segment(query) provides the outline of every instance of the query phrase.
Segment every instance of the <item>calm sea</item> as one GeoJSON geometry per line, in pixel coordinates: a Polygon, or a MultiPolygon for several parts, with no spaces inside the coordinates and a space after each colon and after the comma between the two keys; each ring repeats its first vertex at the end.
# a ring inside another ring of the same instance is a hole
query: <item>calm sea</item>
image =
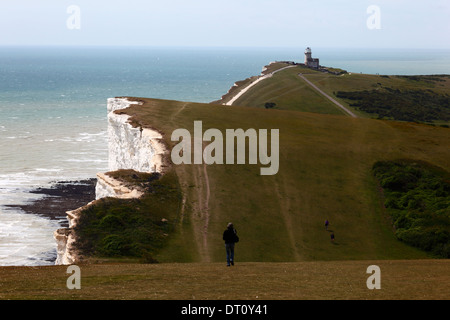
{"type": "MultiPolygon", "coordinates": [[[[28,191],[41,186],[46,186],[55,181],[91,178],[98,172],[107,171],[106,98],[118,96],[135,96],[201,102],[209,102],[219,99],[235,82],[260,73],[264,65],[277,60],[303,61],[303,48],[297,48],[186,48],[64,47],[0,47],[0,265],[41,265],[52,264],[51,259],[55,256],[56,246],[52,233],[60,226],[58,222],[6,208],[5,205],[24,203],[40,197],[28,191]]],[[[450,74],[450,50],[344,50],[320,48],[313,49],[313,57],[319,57],[321,65],[337,67],[353,72],[388,74],[450,74]]]]}

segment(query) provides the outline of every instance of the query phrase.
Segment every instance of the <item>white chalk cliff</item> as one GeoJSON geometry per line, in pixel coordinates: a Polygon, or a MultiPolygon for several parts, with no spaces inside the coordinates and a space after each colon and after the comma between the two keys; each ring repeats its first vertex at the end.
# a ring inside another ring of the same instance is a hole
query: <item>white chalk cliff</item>
{"type": "MultiPolygon", "coordinates": [[[[122,114],[116,114],[114,111],[126,108],[133,104],[139,103],[122,98],[110,98],[107,105],[108,111],[108,140],[109,157],[108,161],[109,171],[116,171],[120,169],[132,169],[139,172],[162,172],[163,160],[166,149],[163,143],[161,134],[153,130],[139,127],[133,127],[128,121],[130,116],[122,114]]],[[[96,199],[107,197],[129,198],[134,197],[138,197],[142,194],[136,190],[129,190],[127,187],[121,186],[119,182],[101,173],[97,175],[96,199]]]]}
{"type": "MultiPolygon", "coordinates": [[[[107,103],[108,119],[108,125],[109,171],[116,171],[122,169],[131,169],[140,172],[162,172],[164,156],[167,150],[162,140],[162,136],[160,133],[150,129],[138,127],[133,127],[129,122],[129,116],[124,114],[116,114],[114,111],[127,108],[132,104],[140,104],[135,101],[130,101],[125,98],[110,98],[107,103]]],[[[85,206],[72,211],[67,211],[67,217],[69,221],[69,228],[61,229],[55,231],[54,236],[57,243],[57,258],[55,264],[72,264],[78,262],[78,256],[74,247],[75,237],[72,229],[76,224],[79,214],[87,207],[96,202],[94,201],[85,206]]],[[[131,189],[120,182],[104,173],[97,173],[96,196],[96,200],[107,197],[124,198],[139,198],[143,193],[137,189],[131,189]]]]}

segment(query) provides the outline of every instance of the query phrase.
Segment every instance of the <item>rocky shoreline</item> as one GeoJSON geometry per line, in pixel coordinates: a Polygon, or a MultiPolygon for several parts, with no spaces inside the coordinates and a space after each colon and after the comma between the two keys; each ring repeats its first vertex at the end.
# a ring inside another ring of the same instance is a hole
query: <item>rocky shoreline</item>
{"type": "Polygon", "coordinates": [[[30,193],[44,195],[42,198],[26,204],[14,205],[7,205],[11,208],[18,208],[22,210],[26,213],[37,215],[58,221],[62,228],[68,227],[68,223],[66,211],[74,210],[85,205],[95,199],[95,188],[97,179],[95,178],[76,181],[60,181],[52,183],[50,187],[40,187],[34,190],[30,191],[30,193]]]}

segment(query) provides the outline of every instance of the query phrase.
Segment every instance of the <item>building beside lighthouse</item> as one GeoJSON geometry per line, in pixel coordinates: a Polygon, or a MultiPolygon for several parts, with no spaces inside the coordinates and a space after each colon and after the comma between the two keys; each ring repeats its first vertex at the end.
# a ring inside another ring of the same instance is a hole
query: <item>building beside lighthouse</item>
{"type": "Polygon", "coordinates": [[[308,46],[305,50],[305,66],[313,68],[318,68],[320,67],[318,58],[312,58],[312,55],[311,50],[308,46]]]}

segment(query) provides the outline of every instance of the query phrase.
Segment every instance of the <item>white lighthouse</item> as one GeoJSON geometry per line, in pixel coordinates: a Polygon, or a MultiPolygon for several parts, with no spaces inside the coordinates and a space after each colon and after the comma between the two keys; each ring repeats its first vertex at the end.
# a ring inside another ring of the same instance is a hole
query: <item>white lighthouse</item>
{"type": "Polygon", "coordinates": [[[317,58],[312,58],[312,53],[310,47],[307,47],[305,50],[305,65],[308,67],[315,68],[319,68],[319,59],[317,58]]]}
{"type": "Polygon", "coordinates": [[[305,50],[305,65],[309,64],[308,63],[308,61],[312,60],[312,55],[311,50],[308,46],[305,50]]]}

